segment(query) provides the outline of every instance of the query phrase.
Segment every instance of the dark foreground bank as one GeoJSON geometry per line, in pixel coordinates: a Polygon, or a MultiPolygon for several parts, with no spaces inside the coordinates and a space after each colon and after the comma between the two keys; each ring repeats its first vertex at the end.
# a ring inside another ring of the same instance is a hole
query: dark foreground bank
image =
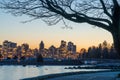
{"type": "Polygon", "coordinates": [[[120,72],[120,70],[105,70],[103,71],[91,71],[87,72],[85,71],[79,72],[75,72],[63,73],[57,74],[53,74],[42,76],[35,77],[31,78],[21,79],[22,80],[43,80],[55,78],[60,77],[67,76],[71,76],[76,75],[85,74],[98,73],[111,72],[120,72]]]}

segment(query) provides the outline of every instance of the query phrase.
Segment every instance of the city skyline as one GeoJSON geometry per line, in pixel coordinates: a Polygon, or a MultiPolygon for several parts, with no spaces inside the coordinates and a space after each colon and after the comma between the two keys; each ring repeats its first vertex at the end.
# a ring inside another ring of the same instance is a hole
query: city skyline
{"type": "Polygon", "coordinates": [[[61,40],[64,40],[68,42],[70,41],[74,42],[77,46],[77,51],[78,51],[82,48],[86,48],[86,49],[90,46],[94,45],[97,46],[97,45],[105,40],[109,43],[113,43],[112,37],[110,33],[100,28],[96,27],[95,26],[86,24],[87,23],[81,24],[79,22],[79,24],[68,21],[67,22],[66,24],[74,29],[64,29],[62,28],[66,26],[61,22],[55,25],[51,26],[49,26],[44,22],[40,20],[35,20],[31,22],[23,23],[20,22],[32,19],[26,16],[23,16],[17,17],[10,15],[12,14],[7,14],[0,10],[0,25],[1,23],[0,30],[0,37],[1,35],[0,42],[1,45],[4,40],[9,40],[18,43],[18,45],[22,44],[23,43],[28,43],[30,46],[30,48],[37,48],[39,47],[38,43],[42,40],[46,43],[45,48],[47,48],[52,44],[57,47],[59,46],[61,40]]]}
{"type": "MultiPolygon", "coordinates": [[[[21,46],[26,45],[31,49],[28,43],[23,43],[19,45],[18,44],[18,43],[11,41],[7,40],[4,40],[0,46],[0,48],[6,48],[4,47],[9,48],[16,48],[21,46]]],[[[67,42],[63,40],[61,40],[59,46],[60,47],[57,47],[52,44],[48,47],[50,48],[51,47],[60,48],[64,48],[64,47],[69,49],[67,50],[70,50],[71,52],[72,48],[73,48],[76,53],[76,48],[77,46],[72,42],[71,41],[67,42]]],[[[45,44],[44,41],[40,41],[39,45],[38,43],[39,47],[36,49],[41,50],[43,49],[47,49],[49,48],[45,48],[45,44]]],[[[33,48],[35,49],[37,48],[33,48]]]]}

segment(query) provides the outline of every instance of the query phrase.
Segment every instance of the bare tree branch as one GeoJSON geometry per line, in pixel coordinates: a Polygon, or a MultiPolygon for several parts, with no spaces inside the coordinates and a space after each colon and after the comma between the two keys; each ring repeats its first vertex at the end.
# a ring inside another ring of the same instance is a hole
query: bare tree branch
{"type": "Polygon", "coordinates": [[[114,6],[119,6],[118,1],[116,0],[112,0],[114,4],[114,6]]]}
{"type": "Polygon", "coordinates": [[[61,21],[63,21],[63,23],[66,27],[65,19],[78,23],[86,23],[97,26],[106,30],[110,32],[112,32],[111,33],[113,37],[113,42],[114,40],[116,50],[120,53],[120,4],[119,0],[1,0],[0,3],[0,8],[5,10],[9,13],[13,14],[14,16],[18,16],[27,15],[32,18],[32,19],[27,22],[29,22],[36,19],[41,19],[47,23],[47,24],[52,25],[56,24],[61,21]]]}
{"type": "Polygon", "coordinates": [[[56,24],[64,18],[77,23],[82,23],[86,22],[90,24],[95,25],[99,27],[103,28],[109,31],[111,30],[112,20],[112,14],[110,12],[112,6],[111,3],[106,3],[102,0],[80,0],[82,1],[76,0],[7,0],[9,1],[3,0],[5,2],[1,2],[3,6],[2,6],[3,8],[8,10],[8,12],[13,14],[14,15],[18,16],[21,15],[28,15],[34,19],[38,19],[40,18],[47,23],[47,24],[52,25],[56,24]]]}
{"type": "Polygon", "coordinates": [[[103,0],[100,0],[101,3],[103,7],[104,13],[110,17],[112,19],[111,13],[110,15],[106,8],[105,3],[104,4],[103,0]]]}

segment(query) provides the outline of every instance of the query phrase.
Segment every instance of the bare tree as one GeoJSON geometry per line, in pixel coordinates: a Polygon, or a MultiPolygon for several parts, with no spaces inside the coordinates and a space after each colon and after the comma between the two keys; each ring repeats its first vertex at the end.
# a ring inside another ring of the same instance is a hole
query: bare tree
{"type": "Polygon", "coordinates": [[[120,0],[1,0],[0,2],[1,8],[6,10],[10,13],[16,16],[27,15],[33,18],[32,19],[32,20],[37,19],[41,19],[50,25],[53,25],[57,23],[62,20],[66,19],[72,21],[76,23],[86,23],[97,26],[98,27],[102,28],[108,31],[112,34],[115,48],[118,53],[120,54],[120,0]]]}

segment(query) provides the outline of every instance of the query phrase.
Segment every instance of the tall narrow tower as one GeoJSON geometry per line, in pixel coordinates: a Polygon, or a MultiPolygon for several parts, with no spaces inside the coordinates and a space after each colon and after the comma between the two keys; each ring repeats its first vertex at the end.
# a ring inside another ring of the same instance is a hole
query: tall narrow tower
{"type": "Polygon", "coordinates": [[[44,45],[43,41],[41,41],[39,46],[39,50],[43,50],[44,49],[44,45]]]}

